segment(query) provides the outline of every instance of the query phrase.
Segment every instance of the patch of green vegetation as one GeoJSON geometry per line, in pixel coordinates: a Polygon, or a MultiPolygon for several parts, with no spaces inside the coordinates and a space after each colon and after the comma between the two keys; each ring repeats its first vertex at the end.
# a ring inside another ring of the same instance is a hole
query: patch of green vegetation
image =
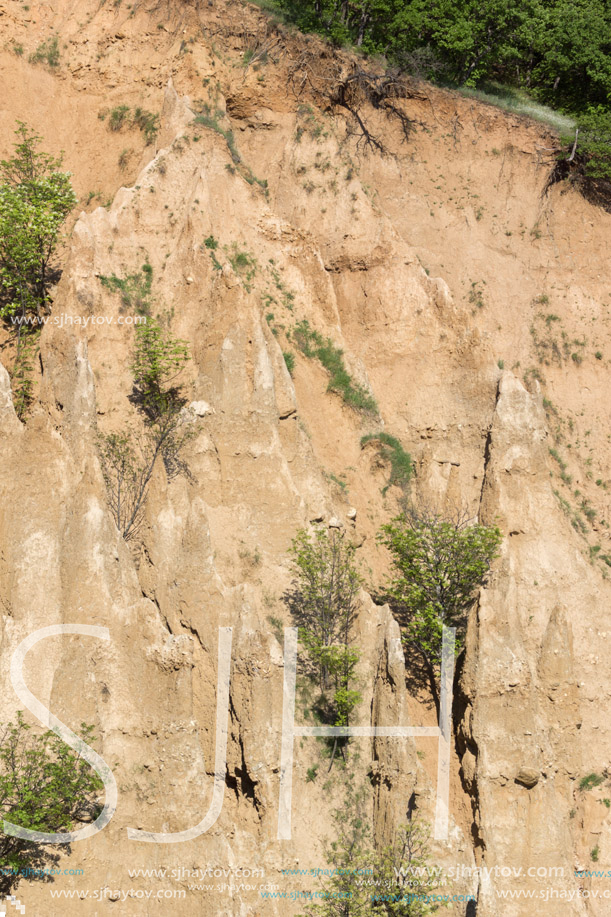
{"type": "Polygon", "coordinates": [[[40,63],[45,63],[50,67],[54,69],[59,66],[60,58],[59,44],[57,36],[52,36],[38,45],[36,51],[31,54],[29,58],[30,62],[35,64],[40,63]]]}
{"type": "Polygon", "coordinates": [[[558,132],[565,132],[575,130],[575,119],[556,110],[546,105],[536,102],[526,91],[492,82],[488,82],[480,89],[468,86],[462,86],[456,87],[458,92],[465,96],[519,115],[525,116],[548,125],[558,132]]]}
{"type": "Polygon", "coordinates": [[[218,260],[215,253],[218,248],[219,243],[213,235],[209,235],[204,241],[203,246],[208,250],[215,270],[222,271],[222,266],[218,260]]]}
{"type": "Polygon", "coordinates": [[[220,122],[225,118],[225,112],[218,108],[213,111],[208,104],[204,104],[194,120],[194,124],[201,125],[217,133],[224,138],[234,166],[228,163],[226,167],[233,175],[236,166],[243,179],[250,185],[257,185],[264,193],[267,198],[269,193],[267,179],[259,179],[243,161],[235,143],[234,135],[232,130],[223,126],[220,122]]]}
{"type": "Polygon", "coordinates": [[[567,465],[560,456],[558,452],[555,448],[549,448],[549,453],[559,466],[562,472],[566,472],[567,465]]]}
{"type": "Polygon", "coordinates": [[[201,112],[194,118],[194,123],[214,131],[225,139],[232,161],[236,164],[240,164],[242,160],[235,144],[235,139],[232,131],[222,126],[219,121],[225,116],[223,111],[218,109],[213,113],[208,105],[204,105],[201,112]]]}
{"type": "Polygon", "coordinates": [[[152,266],[146,261],[138,272],[128,275],[124,278],[120,278],[113,274],[108,276],[98,275],[98,279],[104,287],[112,292],[120,294],[121,298],[122,310],[132,309],[139,315],[150,315],[150,300],[153,273],[152,266]]]}
{"type": "Polygon", "coordinates": [[[99,120],[108,120],[108,126],[111,131],[118,132],[124,128],[135,127],[143,132],[147,146],[153,142],[159,130],[159,116],[139,107],[135,108],[132,115],[129,105],[119,105],[109,111],[104,109],[98,113],[99,120]]]}
{"type": "Polygon", "coordinates": [[[294,374],[295,364],[295,355],[291,352],[284,351],[283,355],[286,366],[291,376],[294,374]]]}
{"type": "Polygon", "coordinates": [[[145,140],[147,145],[151,144],[155,139],[159,130],[159,116],[139,107],[134,110],[132,121],[134,126],[138,127],[145,136],[145,140]]]}
{"type": "Polygon", "coordinates": [[[328,137],[328,131],[326,131],[323,123],[316,117],[315,110],[307,102],[299,105],[297,113],[297,120],[298,124],[295,134],[295,139],[298,144],[304,135],[317,142],[324,138],[328,137]]]}
{"type": "MultiPolygon", "coordinates": [[[[293,311],[294,301],[295,297],[294,293],[287,289],[287,288],[281,279],[279,271],[276,268],[273,263],[268,266],[275,286],[281,295],[282,304],[290,311],[293,311]]],[[[273,301],[273,297],[269,298],[273,301]]]]}
{"type": "Polygon", "coordinates": [[[582,777],[579,783],[579,791],[585,791],[590,790],[601,785],[604,781],[603,776],[594,772],[582,777]]]}
{"type": "Polygon", "coordinates": [[[334,345],[330,337],[325,338],[318,332],[310,327],[308,320],[304,319],[295,326],[292,336],[294,341],[305,356],[317,359],[330,374],[330,378],[327,390],[337,392],[348,406],[360,412],[377,416],[379,412],[377,404],[372,395],[361,385],[353,381],[344,364],[343,351],[334,345]]]}
{"type": "MultiPolygon", "coordinates": [[[[539,363],[549,366],[553,364],[560,366],[569,358],[577,365],[582,364],[586,343],[585,338],[570,338],[563,326],[562,321],[558,315],[551,313],[545,314],[538,312],[530,327],[533,344],[539,363]]],[[[540,297],[533,301],[539,305],[544,299],[540,297]]]]}
{"type": "Polygon", "coordinates": [[[108,126],[111,131],[116,132],[120,131],[125,124],[129,121],[129,106],[124,105],[120,105],[111,110],[108,115],[108,126]]]}
{"type": "Polygon", "coordinates": [[[230,248],[226,250],[229,262],[237,275],[241,277],[242,281],[247,292],[250,292],[252,288],[251,283],[257,271],[257,264],[256,260],[246,249],[242,250],[234,241],[230,248]]]}
{"type": "Polygon", "coordinates": [[[542,385],[545,384],[545,380],[541,372],[535,367],[531,367],[525,371],[523,378],[526,388],[530,390],[530,386],[534,379],[542,385]]]}
{"type": "Polygon", "coordinates": [[[337,486],[338,486],[343,493],[347,493],[348,487],[347,482],[333,473],[331,472],[326,474],[326,477],[337,486]]]}
{"type": "Polygon", "coordinates": [[[469,291],[468,298],[470,303],[477,308],[483,308],[485,302],[481,282],[477,281],[471,282],[471,287],[469,291]]]}
{"type": "MultiPolygon", "coordinates": [[[[16,722],[0,722],[0,785],[2,789],[2,814],[5,821],[21,827],[46,833],[67,832],[95,820],[101,814],[100,793],[103,789],[103,782],[82,754],[83,744],[87,747],[95,742],[94,727],[83,723],[78,733],[68,746],[62,739],[60,730],[40,732],[25,722],[22,711],[17,711],[16,722]]],[[[48,852],[39,844],[18,836],[3,833],[0,839],[0,856],[3,864],[2,897],[14,890],[22,875],[39,873],[41,866],[56,862],[52,853],[48,852]]]]}
{"type": "Polygon", "coordinates": [[[391,468],[390,480],[382,491],[384,495],[391,485],[400,486],[404,491],[408,488],[413,472],[413,464],[410,454],[406,452],[397,438],[385,432],[380,432],[363,436],[360,441],[361,447],[372,441],[379,443],[379,454],[385,460],[390,462],[391,468]]]}

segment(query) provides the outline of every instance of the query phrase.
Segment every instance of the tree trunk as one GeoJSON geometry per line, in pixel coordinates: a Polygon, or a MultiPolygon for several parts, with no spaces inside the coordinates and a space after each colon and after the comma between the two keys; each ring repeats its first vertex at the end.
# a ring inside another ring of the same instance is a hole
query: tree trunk
{"type": "Polygon", "coordinates": [[[364,38],[365,32],[370,20],[370,16],[368,8],[364,8],[360,19],[358,35],[357,40],[357,45],[359,48],[362,44],[364,38]]]}
{"type": "Polygon", "coordinates": [[[435,707],[438,721],[440,714],[440,702],[439,693],[437,685],[435,669],[427,653],[419,646],[417,647],[423,660],[431,692],[435,707]]]}

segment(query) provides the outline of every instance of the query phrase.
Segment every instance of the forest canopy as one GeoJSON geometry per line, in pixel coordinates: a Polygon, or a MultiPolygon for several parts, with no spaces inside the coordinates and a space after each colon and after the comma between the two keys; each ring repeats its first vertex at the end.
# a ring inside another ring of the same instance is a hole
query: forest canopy
{"type": "MultiPolygon", "coordinates": [[[[595,180],[611,181],[611,0],[263,0],[267,8],[273,7],[304,31],[317,32],[339,46],[352,45],[368,55],[382,55],[389,65],[441,84],[477,88],[498,85],[527,92],[530,97],[573,117],[579,129],[578,155],[571,158],[571,166],[578,166],[583,175],[595,180]]],[[[575,138],[563,137],[566,146],[575,138]]]]}

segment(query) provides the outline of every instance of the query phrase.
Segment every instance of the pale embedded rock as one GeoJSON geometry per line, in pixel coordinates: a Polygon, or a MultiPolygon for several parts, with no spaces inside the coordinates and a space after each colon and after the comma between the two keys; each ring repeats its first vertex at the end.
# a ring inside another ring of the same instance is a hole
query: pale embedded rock
{"type": "Polygon", "coordinates": [[[214,414],[215,412],[213,408],[205,401],[194,401],[189,404],[190,409],[197,417],[203,417],[209,414],[214,414]]]}

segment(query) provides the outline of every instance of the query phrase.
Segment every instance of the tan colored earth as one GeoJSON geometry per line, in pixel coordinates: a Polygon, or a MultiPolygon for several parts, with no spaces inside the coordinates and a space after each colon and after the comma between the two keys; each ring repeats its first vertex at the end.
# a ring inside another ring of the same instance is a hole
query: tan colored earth
{"type": "MultiPolygon", "coordinates": [[[[435,725],[435,712],[425,694],[408,690],[398,626],[387,607],[372,602],[389,569],[375,533],[400,510],[403,490],[386,486],[390,470],[361,436],[383,429],[400,439],[416,465],[410,498],[449,512],[460,506],[484,522],[498,522],[504,535],[501,555],[472,612],[456,685],[453,713],[449,835],[431,846],[435,863],[466,869],[443,893],[475,896],[478,907],[454,900],[448,913],[481,917],[605,917],[608,880],[573,875],[611,860],[609,698],[611,694],[610,539],[610,217],[564,184],[545,190],[557,140],[544,126],[450,92],[419,84],[402,108],[416,124],[407,141],[383,112],[362,108],[369,126],[386,144],[384,156],[349,135],[345,113],[324,105],[312,87],[329,62],[320,42],[268,29],[263,13],[243,3],[61,0],[27,4],[0,0],[0,156],[10,155],[17,120],[39,131],[46,151],[64,154],[79,199],[61,255],[62,270],[35,370],[35,401],[27,419],[18,421],[11,398],[14,339],[5,327],[0,358],[0,571],[1,721],[23,708],[9,677],[11,654],[28,634],[52,624],[85,624],[109,628],[109,642],[86,636],[50,637],[29,653],[24,672],[29,689],[69,727],[92,722],[119,789],[117,813],[104,831],[61,852],[59,869],[84,871],[17,885],[27,917],[178,914],[247,917],[301,914],[304,900],[264,899],[260,891],[299,892],[320,888],[314,879],[281,871],[325,867],[324,846],[343,798],[341,767],[326,778],[315,738],[295,741],[292,840],[277,840],[283,677],[281,627],[292,624],[283,596],[292,583],[288,548],[299,527],[336,520],[355,541],[365,582],[357,624],[363,698],[360,725],[435,725]],[[96,437],[142,422],[130,401],[133,331],[120,300],[99,278],[138,274],[146,261],[152,266],[152,310],[170,316],[172,333],[188,342],[190,358],[182,384],[202,415],[185,454],[191,474],[170,479],[157,465],[139,538],[125,544],[108,508],[96,437]],[[199,823],[211,804],[214,775],[218,640],[220,627],[232,627],[229,733],[223,809],[211,829],[186,843],[150,844],[128,839],[127,828],[176,833],[199,823]],[[366,419],[327,389],[329,374],[295,347],[289,332],[303,319],[342,349],[350,373],[378,400],[380,419],[366,419]],[[136,126],[110,130],[110,111],[123,105],[160,114],[160,130],[151,144],[136,126]],[[29,59],[52,35],[58,36],[59,67],[29,59]],[[313,71],[313,84],[289,78],[305,54],[313,71]],[[605,777],[600,787],[580,791],[580,779],[593,772],[605,777]],[[206,104],[221,131],[194,121],[206,104]],[[203,240],[215,237],[218,271],[203,240]],[[226,874],[200,879],[194,871],[210,867],[226,874]],[[295,354],[294,375],[288,373],[282,351],[295,354]],[[239,167],[223,132],[232,130],[239,167]],[[251,259],[242,270],[236,251],[251,259]]],[[[355,775],[368,775],[368,817],[380,845],[403,823],[413,792],[423,818],[433,820],[437,777],[437,738],[359,738],[352,742],[355,775]]]]}

